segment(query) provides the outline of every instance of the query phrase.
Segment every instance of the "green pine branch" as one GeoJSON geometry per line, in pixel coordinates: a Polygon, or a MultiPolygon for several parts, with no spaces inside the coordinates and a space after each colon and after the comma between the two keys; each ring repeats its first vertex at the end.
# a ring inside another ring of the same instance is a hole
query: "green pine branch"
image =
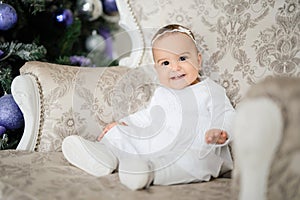
{"type": "Polygon", "coordinates": [[[19,57],[24,60],[28,61],[39,60],[45,57],[45,56],[47,52],[46,48],[43,46],[38,46],[37,44],[33,43],[31,44],[17,43],[13,41],[11,42],[7,42],[0,44],[0,48],[4,53],[5,51],[5,55],[0,61],[4,60],[9,57],[14,55],[19,57]]]}
{"type": "Polygon", "coordinates": [[[44,58],[47,52],[44,46],[38,46],[38,45],[34,43],[30,44],[19,43],[15,42],[10,42],[1,43],[0,48],[4,53],[2,57],[0,59],[0,84],[2,88],[6,93],[10,93],[10,88],[12,81],[13,77],[12,76],[12,66],[10,63],[15,61],[16,56],[25,61],[29,61],[40,60],[44,58]]]}
{"type": "Polygon", "coordinates": [[[75,18],[73,24],[69,27],[66,30],[65,28],[65,33],[58,42],[60,45],[60,55],[69,55],[72,50],[74,43],[79,40],[78,39],[81,33],[81,22],[79,19],[75,18]]]}
{"type": "Polygon", "coordinates": [[[11,149],[16,149],[17,146],[22,136],[23,130],[24,130],[23,127],[22,128],[15,130],[7,130],[2,136],[2,138],[0,135],[0,150],[11,149]]]}
{"type": "Polygon", "coordinates": [[[3,134],[3,136],[4,137],[0,138],[0,150],[5,149],[7,148],[8,144],[8,135],[7,134],[3,134]]]}
{"type": "Polygon", "coordinates": [[[1,65],[1,62],[0,65],[0,85],[1,85],[4,92],[8,93],[12,92],[10,91],[10,87],[12,82],[11,72],[11,70],[12,72],[11,67],[9,67],[3,68],[5,67],[1,65]]]}
{"type": "Polygon", "coordinates": [[[39,12],[45,11],[46,7],[46,0],[21,0],[23,4],[27,5],[27,7],[28,5],[32,14],[35,14],[39,12]]]}

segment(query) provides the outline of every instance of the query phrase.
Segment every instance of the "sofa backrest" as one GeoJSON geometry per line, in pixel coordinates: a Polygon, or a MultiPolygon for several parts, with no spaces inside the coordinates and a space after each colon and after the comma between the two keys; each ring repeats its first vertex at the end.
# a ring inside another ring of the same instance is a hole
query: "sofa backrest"
{"type": "Polygon", "coordinates": [[[148,103],[156,87],[155,80],[153,80],[154,75],[142,68],[131,68],[119,66],[111,67],[77,67],[44,62],[32,61],[26,63],[20,70],[21,76],[17,77],[13,82],[12,89],[14,97],[23,112],[25,120],[25,128],[21,142],[19,144],[18,149],[27,150],[44,151],[61,151],[61,144],[64,138],[70,135],[80,135],[85,138],[94,141],[102,131],[104,126],[113,121],[116,121],[140,109],[148,103]]]}
{"type": "Polygon", "coordinates": [[[242,0],[238,1],[215,1],[189,0],[185,1],[179,0],[156,0],[152,1],[144,0],[116,0],[120,14],[120,24],[129,34],[132,39],[132,45],[133,49],[130,56],[125,58],[120,61],[121,65],[136,67],[153,63],[151,53],[151,47],[150,42],[157,29],[167,24],[174,23],[181,24],[191,29],[195,36],[199,46],[201,47],[204,59],[203,64],[203,74],[210,77],[227,89],[227,94],[234,105],[241,101],[248,88],[252,85],[267,77],[280,76],[300,76],[300,70],[299,66],[300,62],[300,37],[299,32],[300,14],[299,3],[296,1],[273,0],[251,1],[242,0]]]}

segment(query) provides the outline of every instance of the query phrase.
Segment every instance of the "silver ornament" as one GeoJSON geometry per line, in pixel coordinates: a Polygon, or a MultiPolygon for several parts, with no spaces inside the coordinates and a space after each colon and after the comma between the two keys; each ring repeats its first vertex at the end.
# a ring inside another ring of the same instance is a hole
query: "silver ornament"
{"type": "Polygon", "coordinates": [[[96,30],[94,30],[91,35],[87,37],[85,45],[87,50],[90,51],[104,51],[105,47],[105,41],[103,37],[98,34],[96,30]]]}
{"type": "Polygon", "coordinates": [[[78,14],[89,21],[92,21],[97,19],[102,15],[103,11],[102,4],[101,0],[77,0],[77,5],[76,3],[78,14]]]}

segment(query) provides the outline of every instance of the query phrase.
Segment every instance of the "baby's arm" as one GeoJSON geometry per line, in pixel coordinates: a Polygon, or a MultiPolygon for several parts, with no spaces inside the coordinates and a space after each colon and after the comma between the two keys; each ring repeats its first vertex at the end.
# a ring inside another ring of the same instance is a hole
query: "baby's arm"
{"type": "Polygon", "coordinates": [[[157,103],[157,99],[162,99],[161,95],[166,93],[165,90],[161,89],[156,89],[156,90],[150,102],[147,106],[147,107],[129,115],[130,116],[125,117],[120,120],[122,122],[113,122],[105,126],[102,132],[98,137],[97,140],[99,141],[104,137],[106,133],[108,133],[110,129],[117,125],[129,126],[133,127],[146,128],[146,129],[150,126],[151,128],[152,117],[150,112],[151,112],[157,103]]]}
{"type": "Polygon", "coordinates": [[[235,115],[235,111],[228,97],[227,97],[225,89],[219,85],[214,82],[211,82],[210,86],[210,90],[211,100],[208,106],[209,109],[211,113],[211,124],[209,129],[205,134],[205,139],[206,143],[211,144],[213,144],[226,145],[230,143],[232,139],[231,132],[232,134],[232,125],[233,119],[235,115]],[[208,142],[207,138],[210,138],[208,142]],[[210,140],[211,138],[212,140],[211,142],[210,140]],[[215,134],[216,136],[213,135],[215,134]]]}
{"type": "Polygon", "coordinates": [[[205,135],[205,142],[208,144],[224,144],[228,138],[228,135],[226,131],[219,129],[211,129],[207,131],[205,135]]]}

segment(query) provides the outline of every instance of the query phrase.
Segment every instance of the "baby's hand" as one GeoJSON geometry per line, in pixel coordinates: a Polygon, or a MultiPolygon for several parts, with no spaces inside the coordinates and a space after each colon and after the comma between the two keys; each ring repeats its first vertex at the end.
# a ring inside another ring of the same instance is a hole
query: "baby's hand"
{"type": "Polygon", "coordinates": [[[126,125],[127,127],[127,124],[123,122],[119,123],[117,122],[113,122],[109,124],[105,126],[105,127],[100,135],[98,136],[97,141],[100,141],[108,131],[112,128],[117,125],[126,125]]]}
{"type": "Polygon", "coordinates": [[[217,129],[211,129],[207,131],[205,136],[205,140],[207,144],[224,144],[227,139],[227,132],[223,130],[217,129]]]}

